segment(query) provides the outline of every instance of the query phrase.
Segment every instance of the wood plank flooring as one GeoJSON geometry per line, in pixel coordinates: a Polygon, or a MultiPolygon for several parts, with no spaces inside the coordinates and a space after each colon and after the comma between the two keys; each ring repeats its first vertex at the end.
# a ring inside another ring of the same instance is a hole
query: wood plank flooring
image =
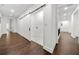
{"type": "Polygon", "coordinates": [[[29,42],[29,41],[18,34],[14,33],[9,33],[8,36],[4,35],[2,37],[0,40],[0,55],[47,55],[51,54],[46,51],[41,48],[43,47],[34,42],[29,42]]]}
{"type": "MultiPolygon", "coordinates": [[[[0,42],[0,55],[51,55],[51,54],[44,50],[43,51],[43,47],[36,43],[31,41],[30,43],[29,41],[18,34],[16,33],[10,33],[6,36],[5,34],[1,37],[0,42]]],[[[70,35],[69,33],[62,32],[59,39],[59,44],[57,44],[54,50],[54,54],[53,52],[52,55],[79,55],[79,45],[77,41],[78,41],[78,38],[73,39],[70,35]]]]}
{"type": "Polygon", "coordinates": [[[54,48],[54,53],[52,54],[57,55],[79,55],[79,49],[78,38],[75,38],[75,39],[71,37],[71,35],[70,34],[66,32],[62,32],[60,35],[59,42],[59,44],[57,44],[55,50],[54,48]]]}

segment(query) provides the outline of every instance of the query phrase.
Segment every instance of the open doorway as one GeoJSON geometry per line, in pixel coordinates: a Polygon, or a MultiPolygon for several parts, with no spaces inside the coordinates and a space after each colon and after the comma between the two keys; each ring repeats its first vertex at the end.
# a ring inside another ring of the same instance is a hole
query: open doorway
{"type": "Polygon", "coordinates": [[[57,15],[58,27],[58,35],[59,37],[61,33],[67,33],[71,34],[72,26],[72,20],[71,22],[72,17],[71,17],[73,12],[76,8],[77,5],[70,4],[64,5],[66,4],[62,5],[58,5],[57,11],[57,15]]]}

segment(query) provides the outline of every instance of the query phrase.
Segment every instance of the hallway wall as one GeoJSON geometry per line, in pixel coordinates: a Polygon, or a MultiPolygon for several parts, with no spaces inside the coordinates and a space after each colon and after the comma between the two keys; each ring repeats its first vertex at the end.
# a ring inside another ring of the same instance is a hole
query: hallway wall
{"type": "Polygon", "coordinates": [[[0,25],[0,38],[1,36],[1,23],[0,25]]]}
{"type": "Polygon", "coordinates": [[[17,22],[16,18],[11,18],[10,21],[10,31],[12,32],[16,32],[17,31],[16,26],[17,26],[17,22]]]}
{"type": "Polygon", "coordinates": [[[43,45],[43,13],[42,9],[40,10],[39,10],[31,14],[26,16],[19,20],[18,18],[17,23],[17,32],[21,35],[28,39],[29,40],[31,40],[41,45],[43,45]]]}
{"type": "Polygon", "coordinates": [[[44,7],[44,9],[38,11],[33,13],[26,16],[21,19],[17,19],[17,33],[18,33],[29,40],[31,39],[33,41],[43,46],[44,49],[51,53],[52,53],[54,49],[57,42],[57,28],[56,13],[56,5],[49,5],[51,4],[47,5],[44,7]],[[32,31],[29,31],[29,29],[30,27],[31,29],[30,30],[32,31]],[[44,16],[44,18],[42,17],[44,16]],[[43,26],[44,24],[44,28],[43,26]],[[44,12],[44,15],[43,14],[44,12]]]}
{"type": "Polygon", "coordinates": [[[60,31],[63,32],[69,32],[69,34],[71,29],[70,26],[71,28],[70,24],[71,26],[71,21],[69,20],[65,20],[63,21],[59,21],[58,24],[58,28],[60,28],[60,31]],[[62,23],[62,27],[61,25],[62,23]]]}
{"type": "Polygon", "coordinates": [[[43,38],[44,40],[43,35],[43,27],[44,23],[43,22],[44,18],[43,20],[43,8],[31,14],[31,40],[32,40],[43,46],[43,38]]]}
{"type": "Polygon", "coordinates": [[[17,33],[18,33],[29,40],[31,40],[30,34],[31,36],[29,29],[31,24],[30,21],[30,15],[29,15],[27,16],[26,16],[23,18],[19,20],[18,18],[17,23],[17,33]]]}
{"type": "Polygon", "coordinates": [[[73,15],[73,19],[71,20],[73,20],[72,25],[73,23],[73,27],[71,28],[73,28],[73,32],[72,32],[75,37],[79,37],[79,27],[78,29],[79,22],[79,7],[77,7],[78,9],[75,9],[74,13],[71,15],[73,15]]]}
{"type": "Polygon", "coordinates": [[[5,17],[2,17],[1,20],[1,34],[6,34],[7,30],[6,28],[7,20],[9,18],[5,17]]]}
{"type": "Polygon", "coordinates": [[[56,13],[57,13],[56,9],[56,5],[50,5],[50,4],[46,6],[44,10],[44,47],[43,48],[51,53],[53,53],[55,47],[57,42],[57,36],[58,32],[57,34],[58,29],[57,31],[57,26],[56,13]]]}
{"type": "Polygon", "coordinates": [[[63,32],[67,32],[71,33],[71,15],[68,15],[65,11],[63,15],[63,9],[59,8],[57,8],[57,12],[58,10],[57,15],[58,27],[59,29],[60,27],[60,31],[63,32]],[[65,17],[64,14],[67,14],[65,17]],[[61,25],[62,23],[62,27],[61,25]]]}
{"type": "Polygon", "coordinates": [[[0,36],[2,36],[2,34],[7,34],[7,32],[13,31],[11,32],[16,32],[16,22],[14,18],[10,19],[12,18],[8,17],[3,16],[1,19],[0,30],[0,36]],[[11,30],[11,28],[12,28],[12,29],[11,30]]]}

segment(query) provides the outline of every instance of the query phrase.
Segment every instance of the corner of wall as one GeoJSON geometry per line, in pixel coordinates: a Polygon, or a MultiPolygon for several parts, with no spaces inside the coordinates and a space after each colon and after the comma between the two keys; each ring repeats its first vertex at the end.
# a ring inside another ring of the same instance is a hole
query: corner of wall
{"type": "Polygon", "coordinates": [[[44,46],[43,49],[44,49],[50,53],[53,53],[54,48],[50,48],[50,50],[48,47],[44,46]]]}

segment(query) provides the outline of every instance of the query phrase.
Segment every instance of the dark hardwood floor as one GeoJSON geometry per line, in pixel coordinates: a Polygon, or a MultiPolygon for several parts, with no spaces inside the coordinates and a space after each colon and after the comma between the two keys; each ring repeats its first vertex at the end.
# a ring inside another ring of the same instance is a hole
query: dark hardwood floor
{"type": "MultiPolygon", "coordinates": [[[[30,43],[29,41],[18,34],[16,33],[9,33],[6,37],[5,33],[4,36],[3,34],[0,40],[0,55],[51,55],[51,54],[44,50],[43,50],[42,46],[41,46],[38,44],[32,41],[30,43]]],[[[78,39],[77,38],[73,39],[70,35],[69,33],[61,33],[59,40],[59,42],[56,46],[54,50],[54,54],[53,52],[52,55],[78,55],[79,53],[79,44],[77,43],[78,39]]]]}
{"type": "Polygon", "coordinates": [[[18,34],[14,33],[9,33],[8,36],[4,35],[2,37],[0,40],[0,55],[50,55],[50,53],[46,52],[48,51],[43,50],[42,46],[41,46],[36,43],[31,41],[30,43],[29,41],[18,34]]]}
{"type": "Polygon", "coordinates": [[[75,39],[71,37],[71,35],[70,34],[66,32],[62,32],[60,35],[59,42],[59,44],[57,44],[55,50],[54,48],[54,53],[52,54],[57,55],[79,55],[79,49],[78,38],[75,38],[75,39]]]}

